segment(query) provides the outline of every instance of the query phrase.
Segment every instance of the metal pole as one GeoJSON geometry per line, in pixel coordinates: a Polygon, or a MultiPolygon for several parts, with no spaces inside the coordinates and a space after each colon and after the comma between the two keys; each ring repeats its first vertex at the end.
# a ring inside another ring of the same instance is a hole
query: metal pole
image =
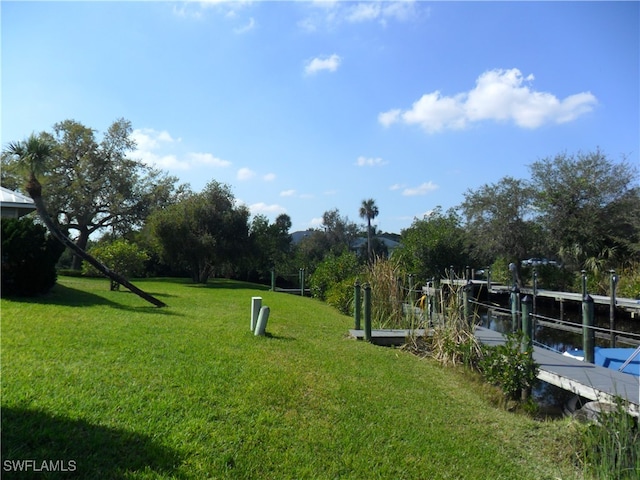
{"type": "Polygon", "coordinates": [[[538,275],[535,267],[534,266],[532,277],[533,275],[532,286],[533,291],[532,306],[532,310],[533,314],[535,314],[537,309],[536,308],[537,287],[538,281],[538,275]]]}
{"type": "Polygon", "coordinates": [[[300,273],[301,277],[300,286],[301,292],[301,296],[304,296],[305,282],[305,269],[303,268],[301,268],[300,273]]]}
{"type": "Polygon", "coordinates": [[[616,346],[615,323],[616,292],[616,286],[619,278],[615,274],[615,270],[610,270],[610,344],[611,348],[615,348],[616,346]]]}
{"type": "Polygon", "coordinates": [[[357,280],[354,286],[354,313],[355,329],[360,331],[361,327],[361,288],[360,284],[357,280]]]}
{"type": "Polygon", "coordinates": [[[371,288],[369,284],[365,284],[363,288],[364,288],[364,335],[366,341],[371,341],[371,288]]]}
{"type": "Polygon", "coordinates": [[[595,355],[595,340],[594,319],[594,300],[589,294],[584,294],[582,302],[583,330],[583,340],[584,360],[589,363],[594,363],[595,355]]]}

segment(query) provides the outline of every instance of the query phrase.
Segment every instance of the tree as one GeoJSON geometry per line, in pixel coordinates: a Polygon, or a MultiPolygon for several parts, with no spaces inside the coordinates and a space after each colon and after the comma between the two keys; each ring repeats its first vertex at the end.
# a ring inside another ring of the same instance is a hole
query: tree
{"type": "Polygon", "coordinates": [[[175,204],[154,212],[149,218],[147,225],[158,243],[165,261],[176,268],[187,268],[191,273],[193,281],[199,283],[206,283],[210,277],[216,273],[229,272],[240,265],[248,244],[249,224],[249,210],[244,206],[236,206],[235,198],[227,185],[212,180],[201,193],[192,194],[175,204]]]}
{"type": "Polygon", "coordinates": [[[33,200],[39,216],[51,234],[66,247],[70,248],[75,253],[113,281],[123,285],[142,298],[159,307],[167,306],[166,304],[138,288],[123,277],[110,269],[90,255],[68,238],[53,221],[46,208],[42,195],[42,186],[37,177],[42,174],[52,151],[52,145],[46,138],[38,137],[32,134],[26,141],[10,143],[5,151],[6,156],[15,158],[18,163],[28,174],[28,179],[25,188],[33,200]]]}
{"type": "MultiPolygon", "coordinates": [[[[124,239],[117,239],[115,241],[98,245],[90,249],[89,253],[106,265],[112,270],[123,276],[130,277],[140,276],[144,271],[144,264],[149,259],[149,255],[137,245],[124,239]]],[[[84,264],[83,269],[83,274],[94,276],[98,273],[94,267],[84,264]]],[[[113,281],[110,289],[115,290],[119,289],[119,284],[113,281]]]]}
{"type": "Polygon", "coordinates": [[[535,205],[540,213],[540,218],[555,251],[561,256],[562,261],[580,269],[599,259],[609,259],[610,265],[629,259],[639,259],[640,229],[640,188],[637,183],[639,171],[625,160],[614,162],[598,149],[593,152],[570,155],[564,153],[534,162],[530,167],[535,194],[535,205]]]}
{"type": "Polygon", "coordinates": [[[291,220],[289,216],[285,214],[281,214],[276,219],[274,223],[270,224],[267,218],[263,215],[256,215],[252,221],[249,233],[250,253],[248,256],[249,266],[249,270],[257,273],[264,281],[270,273],[271,269],[277,266],[282,267],[291,251],[291,237],[289,233],[291,226],[291,220]]]}
{"type": "Polygon", "coordinates": [[[324,232],[326,236],[330,251],[337,255],[341,254],[344,250],[349,250],[353,241],[359,234],[358,226],[346,216],[341,216],[338,208],[324,212],[322,217],[324,232]]]}
{"type": "Polygon", "coordinates": [[[422,219],[415,219],[411,226],[401,232],[401,245],[394,253],[394,258],[398,257],[401,265],[405,271],[417,274],[419,279],[426,280],[440,275],[452,265],[460,270],[469,264],[470,258],[465,247],[465,233],[461,225],[461,220],[454,210],[449,210],[444,214],[438,207],[422,219]]]}
{"type": "Polygon", "coordinates": [[[470,189],[464,194],[465,199],[461,206],[462,213],[466,219],[466,228],[474,255],[486,265],[492,263],[497,257],[503,257],[512,262],[518,262],[538,250],[534,255],[547,255],[542,250],[542,246],[536,244],[535,225],[532,206],[533,196],[533,190],[527,182],[509,177],[504,177],[498,183],[485,185],[474,191],[470,189]]]}
{"type": "Polygon", "coordinates": [[[367,200],[363,200],[359,212],[359,216],[367,221],[367,246],[368,258],[370,262],[372,259],[372,236],[371,221],[377,217],[379,213],[378,207],[375,205],[375,201],[372,198],[367,200]]]}
{"type": "MultiPolygon", "coordinates": [[[[132,127],[129,121],[120,118],[110,126],[100,142],[95,138],[95,131],[74,120],[68,120],[55,124],[52,133],[45,133],[40,136],[50,145],[49,155],[43,160],[42,171],[39,176],[47,192],[44,206],[54,222],[64,230],[77,232],[76,244],[85,251],[90,235],[100,230],[108,229],[121,234],[141,225],[152,210],[174,201],[184,187],[176,188],[176,179],[127,156],[135,149],[135,142],[131,137],[132,127]]],[[[20,162],[13,163],[5,157],[2,165],[10,172],[20,169],[20,162]]],[[[80,269],[81,259],[75,257],[71,268],[80,269]]],[[[2,181],[11,182],[13,177],[7,172],[2,181]]]]}

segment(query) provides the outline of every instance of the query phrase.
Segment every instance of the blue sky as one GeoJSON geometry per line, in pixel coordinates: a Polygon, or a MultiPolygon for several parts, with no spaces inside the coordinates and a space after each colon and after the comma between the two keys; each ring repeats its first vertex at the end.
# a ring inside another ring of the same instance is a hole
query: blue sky
{"type": "Polygon", "coordinates": [[[464,192],[508,176],[527,179],[531,162],[561,153],[587,152],[599,147],[612,159],[640,165],[640,2],[359,2],[55,2],[1,2],[1,144],[44,130],[65,119],[74,119],[102,133],[120,116],[131,121],[139,149],[132,155],[178,177],[198,191],[211,179],[229,184],[238,200],[273,220],[281,212],[292,218],[292,231],[318,226],[323,212],[335,208],[359,224],[358,209],[363,199],[374,198],[381,212],[375,222],[380,230],[398,233],[438,205],[445,209],[461,204],[464,192]]]}

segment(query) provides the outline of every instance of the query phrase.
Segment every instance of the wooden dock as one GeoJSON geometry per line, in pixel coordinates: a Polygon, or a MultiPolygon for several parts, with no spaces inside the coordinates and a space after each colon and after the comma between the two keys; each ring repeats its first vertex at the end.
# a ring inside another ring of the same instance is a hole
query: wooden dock
{"type": "MultiPolygon", "coordinates": [[[[610,402],[619,397],[628,402],[630,413],[636,416],[640,416],[640,378],[614,370],[584,362],[540,347],[534,347],[534,360],[539,366],[538,379],[591,400],[610,402]]],[[[492,346],[504,343],[505,337],[501,334],[483,327],[476,326],[475,336],[484,344],[492,346]]]]}

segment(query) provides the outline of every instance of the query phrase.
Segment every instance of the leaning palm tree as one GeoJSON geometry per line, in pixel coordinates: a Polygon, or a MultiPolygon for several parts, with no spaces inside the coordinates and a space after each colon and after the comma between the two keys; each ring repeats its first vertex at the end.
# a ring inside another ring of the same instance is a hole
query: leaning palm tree
{"type": "Polygon", "coordinates": [[[42,196],[42,186],[37,178],[44,173],[48,158],[52,155],[53,149],[52,144],[41,137],[31,134],[27,140],[8,143],[5,154],[16,157],[21,164],[26,170],[28,178],[25,188],[33,200],[39,216],[53,236],[65,246],[69,248],[77,255],[113,281],[124,286],[147,301],[159,307],[164,307],[166,304],[131,284],[127,279],[110,269],[79,247],[65,235],[53,221],[46,209],[42,196]]]}
{"type": "Polygon", "coordinates": [[[378,208],[375,204],[375,200],[371,199],[363,200],[359,212],[359,216],[362,218],[366,218],[367,222],[367,246],[368,258],[370,262],[372,259],[372,238],[371,220],[378,216],[379,212],[378,208]]]}

